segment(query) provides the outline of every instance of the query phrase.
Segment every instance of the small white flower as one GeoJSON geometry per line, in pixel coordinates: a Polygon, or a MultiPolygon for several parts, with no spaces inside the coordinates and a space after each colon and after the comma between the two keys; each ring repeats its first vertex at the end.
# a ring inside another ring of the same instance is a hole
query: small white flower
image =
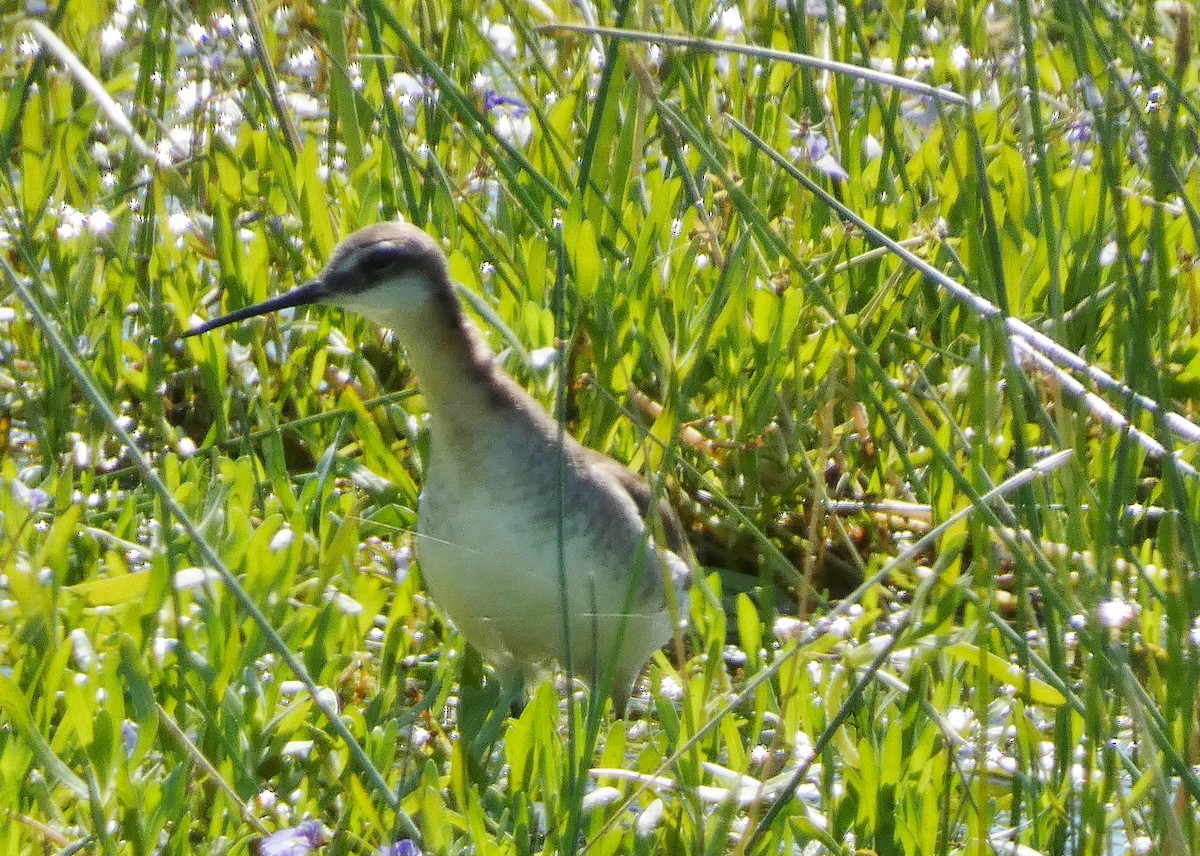
{"type": "Polygon", "coordinates": [[[18,53],[22,56],[28,58],[33,58],[41,54],[42,48],[41,43],[29,33],[27,32],[22,34],[17,46],[18,53]]]}
{"type": "Polygon", "coordinates": [[[535,371],[542,372],[546,370],[557,361],[559,353],[555,347],[545,347],[536,349],[530,353],[530,365],[535,371]]]}
{"type": "Polygon", "coordinates": [[[155,159],[159,166],[165,168],[173,165],[176,153],[171,139],[164,137],[157,142],[155,146],[155,159]]]}
{"type": "Polygon", "coordinates": [[[299,119],[312,119],[319,118],[322,114],[321,102],[317,98],[306,92],[292,92],[287,95],[287,100],[299,119]]]}
{"type": "Polygon", "coordinates": [[[863,154],[866,161],[877,159],[882,156],[883,151],[879,140],[869,133],[864,137],[863,144],[863,154]]]}
{"type": "Polygon", "coordinates": [[[964,45],[958,44],[951,50],[950,57],[951,66],[957,71],[962,71],[967,67],[971,60],[971,56],[970,52],[964,45]]]}
{"type": "Polygon", "coordinates": [[[206,47],[211,41],[211,37],[203,26],[197,22],[194,22],[186,28],[186,34],[191,46],[196,49],[200,49],[206,47]]]}
{"type": "Polygon", "coordinates": [[[152,646],[152,650],[156,662],[160,667],[164,664],[168,654],[174,650],[178,644],[178,639],[168,637],[156,636],[153,641],[152,646]]]}
{"type": "Polygon", "coordinates": [[[1105,244],[1100,253],[1098,261],[1104,267],[1110,266],[1116,261],[1118,254],[1118,246],[1116,240],[1111,240],[1105,244]]]}
{"type": "Polygon", "coordinates": [[[315,700],[318,707],[327,714],[333,716],[339,715],[339,702],[337,694],[331,687],[320,687],[315,700]]]}
{"type": "Polygon", "coordinates": [[[197,567],[180,569],[174,576],[173,580],[175,591],[182,591],[199,588],[205,584],[214,583],[220,580],[220,575],[213,569],[197,567]]]}
{"type": "Polygon", "coordinates": [[[621,793],[616,787],[604,786],[597,788],[584,796],[581,803],[580,810],[585,816],[600,808],[611,804],[621,798],[621,793]]]}
{"type": "Polygon", "coordinates": [[[494,125],[497,136],[518,148],[522,148],[530,141],[533,131],[533,125],[531,119],[527,116],[518,116],[503,114],[496,117],[494,125]]]}
{"type": "Polygon", "coordinates": [[[76,439],[72,447],[72,457],[74,465],[77,470],[89,469],[92,464],[92,451],[87,442],[77,435],[76,439]]]}
{"type": "Polygon", "coordinates": [[[70,631],[69,636],[72,646],[72,655],[77,668],[81,671],[87,672],[96,663],[96,652],[92,643],[86,632],[79,628],[70,631]]]}
{"type": "Polygon", "coordinates": [[[97,209],[87,216],[87,227],[95,236],[104,236],[109,234],[114,227],[114,222],[109,214],[105,211],[101,209],[97,209]]]}
{"type": "Polygon", "coordinates": [[[273,18],[273,26],[277,34],[282,35],[286,35],[290,30],[290,23],[293,16],[293,12],[289,6],[283,5],[276,9],[273,18]]]}
{"type": "Polygon", "coordinates": [[[745,26],[743,18],[739,8],[734,5],[720,13],[717,30],[726,37],[734,36],[742,34],[745,30],[745,26]]]}
{"type": "Polygon", "coordinates": [[[405,72],[398,72],[390,77],[388,92],[394,99],[403,96],[408,96],[416,101],[424,97],[424,86],[416,76],[405,72]]]}
{"type": "Polygon", "coordinates": [[[683,688],[679,681],[669,675],[665,675],[662,679],[660,687],[660,691],[663,697],[671,701],[678,701],[682,698],[683,692],[683,688]]]}
{"type": "Polygon", "coordinates": [[[946,713],[946,720],[951,729],[957,734],[961,736],[967,736],[969,730],[974,720],[974,715],[970,710],[958,707],[955,707],[946,713]]]}
{"type": "Polygon", "coordinates": [[[287,67],[298,76],[307,80],[313,79],[317,76],[320,67],[319,58],[313,46],[306,46],[299,51],[291,55],[287,61],[287,67]]]}
{"type": "Polygon", "coordinates": [[[486,33],[497,53],[504,59],[515,60],[519,53],[515,33],[509,25],[502,23],[494,23],[486,28],[486,33]]]}
{"type": "Polygon", "coordinates": [[[118,53],[125,46],[125,37],[122,29],[111,23],[103,28],[100,34],[101,55],[106,57],[110,57],[118,53]]]}
{"type": "Polygon", "coordinates": [[[788,616],[779,616],[775,621],[773,627],[773,634],[777,640],[784,643],[798,639],[805,629],[805,623],[798,619],[788,616]]]}
{"type": "Polygon", "coordinates": [[[79,237],[86,225],[86,215],[69,205],[64,204],[60,212],[60,224],[56,229],[56,236],[65,241],[73,240],[79,237]]]}
{"type": "Polygon", "coordinates": [[[926,71],[932,68],[933,64],[933,59],[928,56],[907,56],[903,62],[903,67],[904,71],[910,73],[926,71]]]}
{"type": "Polygon", "coordinates": [[[211,97],[213,93],[212,82],[206,79],[199,81],[188,81],[179,88],[177,96],[177,110],[184,117],[192,116],[200,105],[211,97]]]}
{"type": "Polygon", "coordinates": [[[1111,630],[1119,630],[1123,628],[1130,622],[1136,618],[1137,612],[1137,605],[1117,598],[1099,603],[1098,616],[1102,627],[1111,630]]]}
{"type": "Polygon", "coordinates": [[[648,838],[657,830],[661,823],[665,809],[662,799],[654,799],[638,817],[635,823],[635,835],[640,841],[648,838]]]}
{"type": "Polygon", "coordinates": [[[838,616],[830,622],[828,629],[829,634],[845,639],[849,637],[853,631],[853,627],[849,619],[844,616],[838,616]]]}
{"type": "Polygon", "coordinates": [[[269,548],[271,552],[279,552],[287,548],[293,543],[295,536],[294,530],[289,527],[281,527],[275,534],[271,540],[269,548]]]}
{"type": "Polygon", "coordinates": [[[182,212],[175,212],[168,217],[167,226],[169,232],[176,237],[181,237],[195,230],[194,225],[190,217],[186,214],[182,212]]]}
{"type": "Polygon", "coordinates": [[[293,740],[286,743],[281,752],[282,756],[295,758],[302,761],[307,759],[310,755],[314,746],[314,741],[310,740],[293,740]]]}
{"type": "Polygon", "coordinates": [[[326,600],[332,604],[338,611],[347,616],[354,617],[361,615],[364,609],[363,605],[349,595],[333,590],[326,593],[326,600]]]}

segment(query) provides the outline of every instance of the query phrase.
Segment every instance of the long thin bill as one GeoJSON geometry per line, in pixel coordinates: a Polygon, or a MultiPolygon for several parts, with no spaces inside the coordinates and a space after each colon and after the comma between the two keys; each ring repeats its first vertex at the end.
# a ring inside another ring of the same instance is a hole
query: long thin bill
{"type": "Polygon", "coordinates": [[[322,300],[328,292],[324,283],[319,279],[314,279],[287,292],[259,303],[236,310],[192,328],[181,335],[184,338],[208,332],[214,329],[252,317],[287,308],[314,304],[322,300]]]}

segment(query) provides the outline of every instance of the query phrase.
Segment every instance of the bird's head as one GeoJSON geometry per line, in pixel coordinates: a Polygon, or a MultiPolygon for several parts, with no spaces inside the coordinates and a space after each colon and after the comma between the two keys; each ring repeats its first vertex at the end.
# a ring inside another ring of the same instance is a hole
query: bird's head
{"type": "Polygon", "coordinates": [[[453,323],[459,319],[461,311],[449,277],[446,256],[436,241],[418,227],[398,222],[385,222],[358,230],[337,246],[323,271],[313,280],[268,300],[231,312],[188,330],[183,336],[192,336],[245,319],[286,308],[322,303],[351,310],[382,326],[395,328],[429,322],[431,316],[453,323]]]}

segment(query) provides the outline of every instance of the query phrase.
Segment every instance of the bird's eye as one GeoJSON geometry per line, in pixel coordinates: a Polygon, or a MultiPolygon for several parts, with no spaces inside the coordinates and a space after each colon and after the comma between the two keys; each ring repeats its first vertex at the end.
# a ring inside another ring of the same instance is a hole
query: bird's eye
{"type": "Polygon", "coordinates": [[[381,273],[391,267],[395,259],[395,255],[385,250],[376,250],[364,255],[359,263],[361,268],[365,273],[372,274],[381,273]]]}

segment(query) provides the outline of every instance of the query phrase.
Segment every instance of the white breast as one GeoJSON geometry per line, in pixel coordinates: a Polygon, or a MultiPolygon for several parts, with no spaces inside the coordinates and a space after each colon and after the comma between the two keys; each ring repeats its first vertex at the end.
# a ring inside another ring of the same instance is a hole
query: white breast
{"type": "Polygon", "coordinates": [[[565,660],[564,626],[560,580],[565,575],[573,670],[585,678],[593,670],[613,666],[617,681],[632,683],[651,654],[669,640],[673,631],[661,584],[663,568],[635,508],[602,508],[599,514],[591,505],[594,489],[579,484],[578,474],[566,473],[561,516],[554,478],[558,477],[556,449],[528,448],[525,454],[487,454],[475,456],[468,466],[435,446],[419,508],[417,554],[421,572],[436,603],[472,643],[504,671],[523,671],[565,660]],[[560,519],[563,547],[560,559],[560,519]]]}

